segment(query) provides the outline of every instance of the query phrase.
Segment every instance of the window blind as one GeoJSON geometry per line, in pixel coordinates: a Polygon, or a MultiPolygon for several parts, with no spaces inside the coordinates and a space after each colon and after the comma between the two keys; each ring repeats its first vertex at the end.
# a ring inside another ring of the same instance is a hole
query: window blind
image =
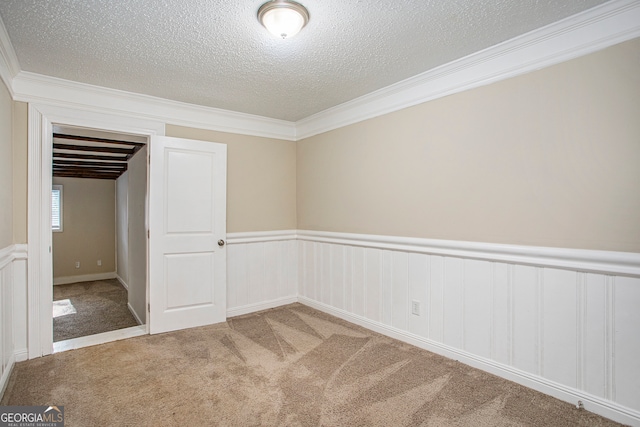
{"type": "Polygon", "coordinates": [[[53,231],[62,231],[62,185],[54,185],[52,190],[51,203],[51,225],[53,231]]]}

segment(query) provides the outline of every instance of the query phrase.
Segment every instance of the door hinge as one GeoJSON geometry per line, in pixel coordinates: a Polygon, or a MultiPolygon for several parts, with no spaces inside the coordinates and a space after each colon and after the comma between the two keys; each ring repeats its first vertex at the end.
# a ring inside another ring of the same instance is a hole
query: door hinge
{"type": "Polygon", "coordinates": [[[150,312],[150,303],[148,303],[148,312],[150,312]]]}
{"type": "Polygon", "coordinates": [[[150,230],[148,230],[147,233],[147,237],[150,238],[150,230]]]}

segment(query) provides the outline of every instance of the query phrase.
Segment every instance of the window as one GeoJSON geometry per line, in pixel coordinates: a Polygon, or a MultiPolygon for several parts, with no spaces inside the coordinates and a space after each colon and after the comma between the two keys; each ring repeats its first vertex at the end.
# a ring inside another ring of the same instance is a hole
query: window
{"type": "Polygon", "coordinates": [[[51,224],[53,232],[63,232],[63,185],[52,185],[51,206],[51,224]]]}

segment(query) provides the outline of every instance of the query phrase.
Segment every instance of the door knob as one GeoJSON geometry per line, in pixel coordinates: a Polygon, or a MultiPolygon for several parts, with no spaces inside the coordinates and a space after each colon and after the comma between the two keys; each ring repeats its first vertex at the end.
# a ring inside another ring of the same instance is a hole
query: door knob
{"type": "Polygon", "coordinates": [[[219,240],[218,241],[218,245],[221,247],[225,245],[225,241],[221,239],[219,240]]]}

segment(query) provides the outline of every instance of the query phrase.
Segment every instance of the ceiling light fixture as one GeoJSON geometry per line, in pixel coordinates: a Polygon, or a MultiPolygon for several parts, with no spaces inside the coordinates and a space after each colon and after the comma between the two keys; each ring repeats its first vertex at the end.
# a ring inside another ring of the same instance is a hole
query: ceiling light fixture
{"type": "Polygon", "coordinates": [[[292,37],[298,33],[307,23],[309,19],[309,14],[306,8],[302,5],[296,2],[288,0],[272,0],[262,5],[258,11],[258,19],[267,30],[276,36],[284,39],[292,37]]]}

